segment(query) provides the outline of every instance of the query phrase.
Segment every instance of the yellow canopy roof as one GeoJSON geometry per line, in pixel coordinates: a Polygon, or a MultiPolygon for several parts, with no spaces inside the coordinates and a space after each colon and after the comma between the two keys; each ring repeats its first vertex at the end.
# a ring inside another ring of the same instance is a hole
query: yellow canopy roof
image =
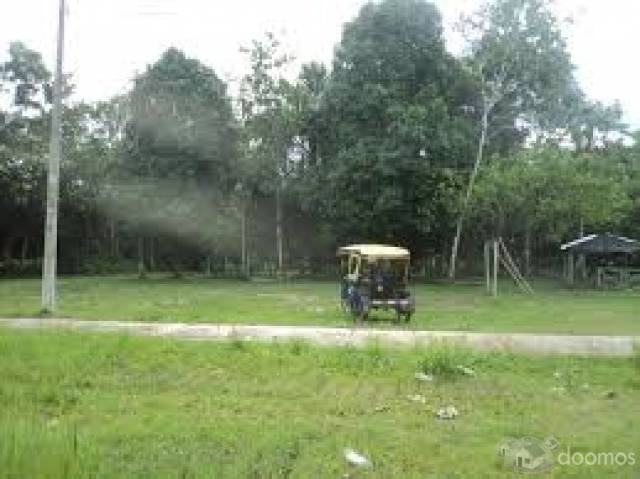
{"type": "Polygon", "coordinates": [[[358,244],[356,245],[351,245],[339,248],[338,251],[338,255],[345,255],[351,253],[356,253],[369,258],[382,259],[409,259],[410,253],[407,249],[394,246],[371,244],[358,244]]]}

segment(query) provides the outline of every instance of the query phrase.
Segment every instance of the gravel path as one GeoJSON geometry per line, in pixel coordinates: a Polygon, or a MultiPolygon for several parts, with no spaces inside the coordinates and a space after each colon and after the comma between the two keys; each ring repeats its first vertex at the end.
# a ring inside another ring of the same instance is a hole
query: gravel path
{"type": "Polygon", "coordinates": [[[228,340],[233,339],[267,341],[278,341],[301,340],[322,345],[349,345],[360,346],[376,341],[384,345],[410,347],[440,341],[452,342],[469,346],[481,350],[506,350],[542,354],[560,354],[626,356],[633,354],[634,347],[640,347],[640,336],[578,336],[560,335],[483,333],[436,331],[389,330],[363,328],[343,328],[300,326],[203,324],[108,321],[95,321],[49,318],[0,318],[0,326],[31,329],[60,328],[93,332],[117,332],[142,335],[202,340],[228,340]]]}

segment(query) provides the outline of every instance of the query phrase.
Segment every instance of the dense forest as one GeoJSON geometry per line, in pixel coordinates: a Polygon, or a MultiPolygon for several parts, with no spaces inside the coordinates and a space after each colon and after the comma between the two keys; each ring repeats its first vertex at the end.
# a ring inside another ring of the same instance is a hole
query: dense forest
{"type": "MultiPolygon", "coordinates": [[[[319,273],[332,268],[336,246],[346,243],[377,242],[407,246],[416,260],[414,265],[427,275],[454,275],[452,264],[458,264],[458,274],[468,274],[480,267],[483,239],[502,236],[526,273],[545,273],[561,242],[587,232],[612,232],[640,238],[640,135],[622,122],[622,107],[589,100],[578,85],[560,22],[546,0],[491,0],[458,24],[466,43],[463,54],[454,57],[446,48],[441,15],[433,4],[420,0],[387,0],[366,4],[344,28],[331,65],[303,63],[295,80],[286,75],[293,60],[270,33],[242,49],[247,70],[236,93],[210,67],[172,47],[135,79],[129,93],[99,103],[73,102],[73,77],[66,77],[60,193],[59,268],[62,273],[101,273],[135,271],[198,271],[214,274],[274,273],[280,271],[319,273]]],[[[0,70],[0,274],[38,274],[42,257],[52,78],[39,53],[18,41],[11,44],[0,70]]]]}

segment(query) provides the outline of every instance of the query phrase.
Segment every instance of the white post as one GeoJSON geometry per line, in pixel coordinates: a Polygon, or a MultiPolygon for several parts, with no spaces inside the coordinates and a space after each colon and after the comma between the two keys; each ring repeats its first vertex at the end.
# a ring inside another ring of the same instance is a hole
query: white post
{"type": "Polygon", "coordinates": [[[51,126],[50,148],[48,173],[44,248],[42,286],[42,307],[44,311],[54,312],[56,304],[56,277],[57,255],[57,234],[59,187],[59,174],[61,150],[62,95],[62,85],[63,79],[62,74],[64,39],[64,28],[65,0],[60,0],[59,7],[57,49],[56,67],[53,91],[53,104],[51,126]]]}

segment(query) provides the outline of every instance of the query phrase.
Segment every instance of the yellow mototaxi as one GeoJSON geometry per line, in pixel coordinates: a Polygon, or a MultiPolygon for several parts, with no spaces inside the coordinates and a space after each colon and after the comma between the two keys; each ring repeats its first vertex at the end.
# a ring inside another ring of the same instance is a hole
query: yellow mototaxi
{"type": "Polygon", "coordinates": [[[359,321],[367,319],[372,309],[392,310],[396,312],[397,319],[409,321],[415,310],[415,301],[409,290],[409,276],[410,254],[409,250],[396,246],[373,244],[356,244],[342,247],[336,252],[340,262],[341,276],[341,303],[344,309],[349,312],[359,321]]]}

